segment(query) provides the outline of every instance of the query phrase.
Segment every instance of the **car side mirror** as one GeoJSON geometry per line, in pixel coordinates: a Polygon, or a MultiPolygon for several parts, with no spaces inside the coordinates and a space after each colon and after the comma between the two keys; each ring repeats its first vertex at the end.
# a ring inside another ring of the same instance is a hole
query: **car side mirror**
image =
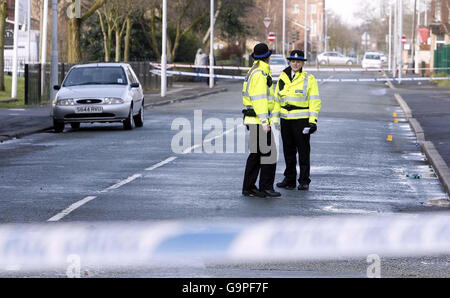
{"type": "Polygon", "coordinates": [[[130,86],[132,88],[138,88],[139,87],[139,83],[131,83],[130,86]]]}
{"type": "Polygon", "coordinates": [[[59,85],[54,85],[53,88],[55,90],[60,90],[61,86],[59,85]]]}

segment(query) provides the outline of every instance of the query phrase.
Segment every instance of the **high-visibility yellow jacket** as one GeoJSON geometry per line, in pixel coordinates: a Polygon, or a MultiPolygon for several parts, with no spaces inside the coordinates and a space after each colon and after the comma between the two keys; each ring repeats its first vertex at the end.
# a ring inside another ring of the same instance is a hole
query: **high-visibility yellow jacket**
{"type": "Polygon", "coordinates": [[[245,116],[244,120],[244,124],[257,124],[268,125],[279,122],[279,116],[280,108],[279,103],[275,100],[273,90],[273,84],[269,87],[267,83],[268,78],[271,74],[270,68],[268,64],[260,60],[255,61],[251,70],[249,71],[243,84],[242,92],[243,96],[243,105],[248,109],[253,109],[257,116],[245,116]]]}
{"type": "Polygon", "coordinates": [[[280,76],[275,90],[276,100],[280,105],[280,117],[283,119],[309,119],[309,123],[317,123],[318,115],[321,108],[321,101],[319,93],[317,81],[313,75],[308,75],[305,71],[297,72],[292,80],[292,82],[288,74],[291,70],[289,66],[288,68],[284,70],[280,76]]]}

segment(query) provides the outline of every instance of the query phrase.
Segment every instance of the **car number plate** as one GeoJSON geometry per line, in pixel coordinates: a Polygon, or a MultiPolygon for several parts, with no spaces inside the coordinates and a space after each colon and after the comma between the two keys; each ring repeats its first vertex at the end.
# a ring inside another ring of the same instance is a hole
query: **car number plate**
{"type": "Polygon", "coordinates": [[[99,113],[103,112],[103,107],[99,106],[82,106],[80,107],[76,107],[76,113],[99,113]]]}

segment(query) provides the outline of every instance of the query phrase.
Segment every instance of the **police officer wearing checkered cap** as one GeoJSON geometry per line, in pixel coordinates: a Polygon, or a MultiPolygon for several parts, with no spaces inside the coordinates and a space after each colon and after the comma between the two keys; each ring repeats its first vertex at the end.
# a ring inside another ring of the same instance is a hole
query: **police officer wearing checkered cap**
{"type": "Polygon", "coordinates": [[[296,168],[297,162],[297,153],[299,156],[299,161],[300,175],[298,179],[299,185],[297,190],[308,190],[311,181],[310,176],[310,137],[317,129],[317,123],[318,117],[321,107],[321,101],[319,93],[317,81],[312,74],[308,74],[303,70],[304,62],[307,61],[302,50],[293,50],[287,58],[289,61],[289,66],[282,73],[279,78],[275,91],[276,100],[280,105],[281,133],[283,145],[283,150],[286,166],[284,173],[285,178],[282,182],[277,183],[277,187],[288,189],[294,189],[296,186],[297,172],[296,168]]]}

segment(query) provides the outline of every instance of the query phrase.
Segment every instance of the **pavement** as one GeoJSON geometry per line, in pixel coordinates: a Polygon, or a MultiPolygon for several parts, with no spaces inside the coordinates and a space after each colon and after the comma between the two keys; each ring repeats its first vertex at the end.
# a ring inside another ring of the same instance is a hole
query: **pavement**
{"type": "Polygon", "coordinates": [[[418,141],[437,173],[442,183],[448,194],[450,194],[450,169],[449,171],[450,160],[450,88],[437,88],[434,84],[429,81],[421,81],[417,82],[411,81],[404,81],[400,83],[398,82],[388,83],[393,93],[395,98],[405,113],[412,128],[416,135],[418,141]]]}

